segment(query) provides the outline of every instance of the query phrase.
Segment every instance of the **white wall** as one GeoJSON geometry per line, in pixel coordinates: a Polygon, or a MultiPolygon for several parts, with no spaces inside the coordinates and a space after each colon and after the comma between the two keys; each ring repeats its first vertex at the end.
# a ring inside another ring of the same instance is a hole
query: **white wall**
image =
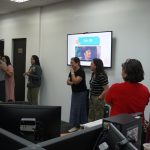
{"type": "MultiPolygon", "coordinates": [[[[148,60],[149,58],[150,28],[150,1],[144,0],[143,1],[139,0],[91,0],[93,1],[85,0],[80,1],[74,1],[66,2],[45,7],[32,9],[12,14],[6,15],[0,19],[0,39],[5,39],[5,53],[11,56],[12,55],[11,48],[11,38],[27,38],[27,69],[30,64],[30,57],[33,53],[39,55],[43,71],[43,81],[41,89],[40,102],[43,105],[62,105],[62,120],[68,121],[69,117],[71,92],[70,87],[66,85],[66,80],[68,75],[69,69],[67,66],[67,34],[71,33],[94,32],[112,30],[113,32],[113,64],[112,69],[107,69],[110,83],[111,84],[115,82],[121,82],[121,63],[125,61],[126,58],[137,58],[142,62],[145,72],[145,80],[142,82],[150,88],[150,72],[148,60]]],[[[90,70],[86,69],[88,88],[89,86],[90,70]]],[[[146,118],[148,117],[149,109],[146,110],[146,118]]]]}
{"type": "Polygon", "coordinates": [[[26,55],[26,67],[27,71],[30,65],[30,59],[31,55],[35,54],[39,55],[40,54],[39,43],[40,37],[39,39],[40,23],[40,8],[36,8],[31,10],[21,11],[18,13],[13,13],[9,15],[5,15],[0,18],[0,39],[4,39],[5,42],[4,51],[6,55],[10,56],[11,60],[13,56],[12,41],[12,39],[21,38],[27,38],[27,45],[26,50],[27,48],[26,55]]]}

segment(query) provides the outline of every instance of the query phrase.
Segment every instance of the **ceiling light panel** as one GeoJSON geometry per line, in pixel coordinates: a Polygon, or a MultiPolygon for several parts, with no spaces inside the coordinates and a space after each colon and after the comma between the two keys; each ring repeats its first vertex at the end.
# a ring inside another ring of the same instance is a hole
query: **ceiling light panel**
{"type": "Polygon", "coordinates": [[[21,3],[29,1],[30,0],[9,0],[11,1],[19,3],[21,3]]]}

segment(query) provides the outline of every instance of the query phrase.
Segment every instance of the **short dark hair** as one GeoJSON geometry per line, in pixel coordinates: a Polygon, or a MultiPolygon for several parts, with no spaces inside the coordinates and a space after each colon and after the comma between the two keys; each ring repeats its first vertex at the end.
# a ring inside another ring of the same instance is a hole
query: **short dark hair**
{"type": "Polygon", "coordinates": [[[77,57],[73,57],[70,59],[74,61],[74,62],[79,64],[80,66],[80,59],[77,57]]]}
{"type": "Polygon", "coordinates": [[[136,59],[128,59],[122,64],[122,68],[127,75],[128,76],[124,77],[124,80],[127,81],[135,83],[140,82],[143,80],[144,80],[144,71],[142,65],[140,61],[136,59]]]}

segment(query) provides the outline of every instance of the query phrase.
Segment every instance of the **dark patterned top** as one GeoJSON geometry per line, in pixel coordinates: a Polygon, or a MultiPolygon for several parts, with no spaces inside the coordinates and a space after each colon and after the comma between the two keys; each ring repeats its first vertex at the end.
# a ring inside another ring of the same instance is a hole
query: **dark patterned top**
{"type": "Polygon", "coordinates": [[[95,77],[93,72],[91,77],[90,84],[90,95],[97,96],[98,96],[102,93],[104,89],[103,86],[107,85],[108,83],[108,78],[106,74],[105,73],[101,73],[95,77]]]}

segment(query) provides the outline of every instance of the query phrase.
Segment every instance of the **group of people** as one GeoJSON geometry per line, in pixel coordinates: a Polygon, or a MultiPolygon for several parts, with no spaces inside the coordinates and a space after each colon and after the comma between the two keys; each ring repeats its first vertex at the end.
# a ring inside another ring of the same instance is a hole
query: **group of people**
{"type": "Polygon", "coordinates": [[[83,69],[80,65],[80,59],[77,57],[73,57],[71,60],[71,66],[70,71],[67,82],[68,85],[71,85],[72,91],[71,103],[70,116],[70,123],[72,127],[68,132],[72,132],[76,131],[80,128],[80,124],[83,124],[88,122],[97,120],[103,118],[104,112],[104,105],[106,104],[110,105],[110,116],[126,113],[131,114],[131,113],[142,112],[143,114],[143,120],[144,118],[144,112],[145,108],[149,101],[150,95],[149,89],[144,85],[140,83],[144,78],[144,71],[142,65],[140,61],[136,59],[127,59],[122,65],[122,77],[124,82],[114,84],[109,87],[108,77],[104,69],[103,63],[102,59],[94,58],[91,63],[91,68],[90,66],[92,72],[90,81],[89,102],[88,99],[88,93],[86,85],[86,77],[85,73],[83,69]]]}
{"type": "MultiPolygon", "coordinates": [[[[14,73],[14,69],[10,61],[10,60],[9,56],[2,56],[1,54],[0,59],[0,101],[7,102],[9,101],[14,102],[15,100],[15,91],[14,93],[15,86],[14,73]]],[[[23,74],[24,76],[28,76],[28,81],[27,86],[28,90],[27,93],[27,97],[28,101],[32,104],[38,104],[38,98],[39,88],[41,84],[41,82],[42,70],[40,66],[40,62],[38,56],[34,55],[32,55],[31,60],[31,65],[28,71],[23,74]]]]}
{"type": "MultiPolygon", "coordinates": [[[[92,70],[91,78],[89,82],[90,86],[90,91],[87,90],[86,81],[86,76],[84,71],[80,64],[80,59],[77,57],[72,57],[71,60],[71,66],[69,76],[68,74],[67,84],[71,86],[72,92],[71,100],[70,117],[70,123],[73,127],[68,131],[71,132],[75,131],[80,128],[80,124],[82,124],[93,121],[103,118],[104,112],[104,106],[106,103],[111,106],[110,112],[110,116],[116,115],[124,113],[130,113],[128,114],[139,112],[143,112],[143,121],[144,119],[144,112],[145,108],[149,101],[150,95],[149,89],[144,85],[140,83],[144,78],[144,71],[142,65],[140,61],[136,59],[127,59],[122,65],[122,77],[124,82],[120,83],[116,83],[109,87],[108,77],[104,69],[103,63],[102,59],[94,58],[91,63],[91,72],[92,70]]],[[[0,59],[0,101],[15,101],[14,89],[15,87],[14,74],[14,70],[12,65],[8,56],[1,56],[0,59]]],[[[27,93],[27,97],[28,101],[32,104],[38,104],[38,97],[39,89],[41,84],[42,70],[40,66],[40,62],[38,56],[32,54],[31,59],[31,65],[28,71],[23,74],[24,76],[28,76],[28,81],[27,86],[28,90],[27,93]]]]}

